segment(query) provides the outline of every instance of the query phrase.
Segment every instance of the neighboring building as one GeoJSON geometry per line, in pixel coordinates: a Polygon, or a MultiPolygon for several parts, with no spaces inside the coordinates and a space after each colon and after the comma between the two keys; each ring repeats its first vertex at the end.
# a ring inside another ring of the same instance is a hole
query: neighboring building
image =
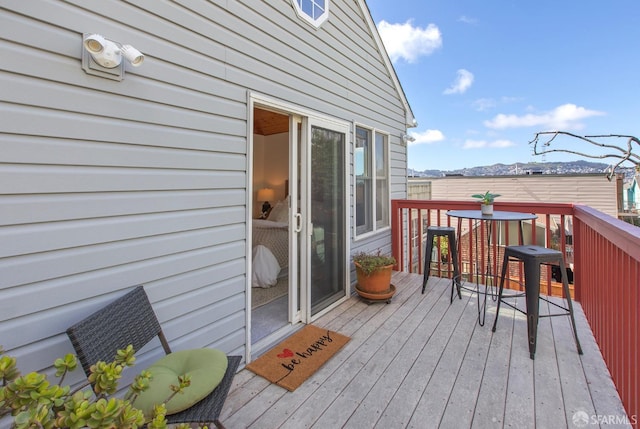
{"type": "MultiPolygon", "coordinates": [[[[618,216],[618,195],[621,191],[621,180],[608,181],[603,174],[581,174],[569,175],[532,174],[528,175],[482,176],[448,176],[429,179],[431,188],[431,200],[451,200],[474,201],[471,194],[490,192],[502,195],[496,201],[560,203],[577,203],[587,205],[614,217],[618,216]]],[[[414,179],[417,187],[424,187],[425,178],[416,179],[409,178],[409,194],[413,193],[414,179]]]]}
{"type": "Polygon", "coordinates": [[[624,204],[623,209],[624,211],[635,212],[637,213],[640,208],[640,183],[637,181],[640,176],[636,176],[625,186],[624,193],[624,204]]]}
{"type": "Polygon", "coordinates": [[[623,195],[623,206],[619,217],[624,220],[637,226],[640,226],[640,184],[638,180],[640,175],[635,175],[629,184],[625,184],[623,195]]]}
{"type": "Polygon", "coordinates": [[[411,178],[411,176],[408,180],[408,194],[407,199],[414,200],[431,200],[431,179],[423,178],[411,178]]]}
{"type": "MultiPolygon", "coordinates": [[[[614,217],[618,216],[619,197],[622,189],[622,176],[610,181],[601,174],[579,174],[563,175],[541,174],[527,174],[523,175],[479,176],[464,176],[458,175],[433,178],[409,178],[408,194],[416,199],[477,201],[470,196],[475,193],[482,194],[488,191],[502,195],[496,201],[556,203],[575,203],[587,205],[614,217]],[[424,189],[429,189],[429,198],[423,198],[428,194],[424,189]]],[[[560,216],[551,216],[550,220],[552,233],[551,242],[547,244],[545,235],[546,219],[540,217],[537,221],[536,242],[550,247],[559,248],[560,231],[563,226],[560,216]]],[[[573,219],[565,219],[564,232],[567,239],[567,263],[572,267],[573,259],[571,243],[573,231],[573,219]]],[[[473,241],[473,235],[463,230],[461,247],[463,260],[470,260],[465,255],[465,249],[469,248],[468,243],[473,241]]],[[[507,231],[501,228],[498,233],[497,239],[499,244],[514,244],[506,242],[507,231]]],[[[510,225],[509,238],[518,237],[514,225],[510,225]]],[[[530,229],[525,227],[525,242],[531,241],[530,229]]],[[[462,272],[469,272],[468,267],[462,267],[462,272]]],[[[444,223],[446,216],[442,214],[444,223]]],[[[422,243],[416,238],[416,243],[422,243]]]]}
{"type": "Polygon", "coordinates": [[[66,328],[134,286],[143,283],[173,348],[214,347],[250,358],[252,353],[292,331],[298,323],[309,323],[350,296],[353,282],[349,255],[361,249],[391,250],[390,199],[406,199],[406,145],[402,138],[416,123],[364,0],[317,0],[312,11],[301,10],[298,0],[210,2],[187,0],[179,2],[144,1],[44,2],[3,0],[0,15],[2,21],[0,136],[0,344],[28,370],[41,370],[72,349],[65,333],[66,328]],[[287,278],[281,329],[258,343],[250,328],[256,316],[252,308],[253,233],[263,202],[256,198],[260,189],[275,199],[269,203],[284,213],[286,267],[280,266],[280,278],[287,278]],[[136,69],[126,61],[116,68],[103,68],[82,44],[91,33],[118,44],[131,44],[147,57],[136,69]]]}

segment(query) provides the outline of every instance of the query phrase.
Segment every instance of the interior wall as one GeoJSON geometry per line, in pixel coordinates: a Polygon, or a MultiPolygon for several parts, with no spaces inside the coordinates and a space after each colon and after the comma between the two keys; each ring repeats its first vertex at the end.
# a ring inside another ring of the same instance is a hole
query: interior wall
{"type": "Polygon", "coordinates": [[[253,197],[254,217],[259,216],[263,201],[257,201],[257,194],[260,189],[267,187],[274,189],[275,193],[275,201],[269,201],[273,206],[276,201],[285,199],[286,195],[286,183],[289,177],[289,166],[288,157],[289,149],[289,133],[281,133],[267,136],[258,135],[254,135],[253,197]]]}

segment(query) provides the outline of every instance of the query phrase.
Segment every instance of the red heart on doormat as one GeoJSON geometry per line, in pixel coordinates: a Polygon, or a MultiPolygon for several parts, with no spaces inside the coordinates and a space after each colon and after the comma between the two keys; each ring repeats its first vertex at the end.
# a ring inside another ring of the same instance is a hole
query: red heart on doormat
{"type": "Polygon", "coordinates": [[[286,358],[291,357],[293,356],[293,352],[289,349],[285,349],[284,348],[283,353],[277,354],[277,357],[280,358],[286,358]]]}

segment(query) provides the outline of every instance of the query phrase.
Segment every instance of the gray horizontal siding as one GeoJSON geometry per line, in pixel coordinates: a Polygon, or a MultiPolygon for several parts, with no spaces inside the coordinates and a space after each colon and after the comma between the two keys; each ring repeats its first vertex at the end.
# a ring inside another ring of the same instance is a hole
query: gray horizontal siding
{"type": "MultiPolygon", "coordinates": [[[[43,3],[37,7],[16,2],[10,6],[24,14],[2,13],[8,17],[0,49],[12,58],[0,72],[2,121],[0,179],[1,215],[0,241],[14,243],[0,249],[0,315],[0,342],[29,368],[45,368],[53,358],[69,351],[64,329],[134,284],[144,284],[173,347],[212,346],[243,354],[245,339],[245,229],[244,225],[246,177],[246,89],[222,83],[225,67],[210,60],[214,55],[224,58],[223,51],[207,45],[198,56],[182,47],[172,47],[154,37],[126,41],[140,47],[150,41],[144,75],[128,69],[124,82],[113,82],[86,75],[79,67],[81,32],[98,31],[119,41],[134,36],[119,23],[97,17],[66,3],[43,3]],[[165,50],[176,58],[154,58],[153,49],[165,50]],[[84,19],[86,29],[77,28],[84,19]],[[35,29],[40,37],[30,36],[35,29]]],[[[139,20],[139,14],[122,11],[125,16],[139,20]]],[[[118,2],[113,17],[124,6],[118,2]]]]}
{"type": "Polygon", "coordinates": [[[87,192],[155,190],[231,188],[242,188],[244,184],[244,174],[240,172],[230,173],[222,171],[205,171],[181,170],[169,171],[165,170],[133,169],[110,167],[99,169],[77,166],[70,168],[63,166],[50,165],[46,166],[12,165],[7,164],[0,171],[1,192],[9,194],[14,193],[87,192]]]}
{"type": "Polygon", "coordinates": [[[157,237],[164,239],[178,233],[190,232],[197,235],[208,236],[217,233],[213,228],[209,234],[201,234],[207,228],[222,227],[229,228],[219,232],[221,235],[236,238],[244,238],[244,232],[236,230],[244,226],[237,221],[245,216],[241,208],[224,209],[195,210],[114,217],[34,224],[12,227],[2,234],[2,238],[12,245],[0,249],[0,257],[18,256],[98,244],[133,240],[145,237],[157,237]]]}
{"type": "MultiPolygon", "coordinates": [[[[65,4],[63,17],[56,3],[46,5],[11,2],[11,9],[48,21],[52,15],[56,16],[57,24],[71,30],[68,36],[77,39],[73,32],[98,31],[108,35],[115,33],[121,39],[144,48],[149,62],[166,62],[183,65],[179,70],[172,70],[170,80],[175,83],[176,71],[196,70],[224,80],[222,87],[234,82],[240,88],[254,88],[274,95],[290,88],[296,97],[284,94],[282,98],[304,106],[323,107],[319,104],[325,102],[327,108],[342,108],[348,112],[367,115],[378,114],[381,120],[387,115],[386,125],[397,127],[398,121],[405,121],[401,103],[368,31],[363,18],[353,2],[347,6],[339,1],[332,4],[332,17],[320,30],[310,31],[308,25],[297,19],[289,1],[263,2],[247,2],[254,10],[240,2],[231,2],[228,11],[211,3],[188,1],[164,3],[149,0],[137,2],[135,7],[119,2],[100,2],[90,6],[99,14],[118,17],[118,21],[107,21],[65,4]],[[247,85],[246,76],[260,77],[277,85],[277,91],[268,91],[265,81],[255,86],[247,85]],[[159,20],[157,16],[168,16],[170,20],[159,20]],[[396,116],[389,118],[389,113],[395,111],[396,116]],[[81,20],[83,29],[78,28],[81,20]]],[[[146,63],[143,68],[128,70],[129,74],[153,73],[158,69],[156,63],[151,71],[146,63]]],[[[79,57],[80,43],[66,43],[68,54],[79,57]]],[[[32,37],[32,44],[47,50],[38,37],[32,37]]],[[[84,1],[69,2],[83,6],[84,1]]],[[[60,49],[51,49],[51,52],[60,53],[60,49]]],[[[334,112],[320,109],[324,114],[334,112]]],[[[90,84],[96,79],[88,78],[90,84]]]]}
{"type": "MultiPolygon", "coordinates": [[[[231,261],[244,256],[244,242],[224,242],[225,231],[185,233],[138,240],[101,244],[5,259],[1,268],[3,272],[0,309],[6,319],[23,315],[25,311],[36,312],[54,306],[63,305],[71,299],[88,298],[98,291],[95,280],[101,275],[106,276],[105,291],[148,282],[171,275],[231,261]]],[[[213,278],[209,281],[213,283],[219,279],[213,278]]]]}
{"type": "Polygon", "coordinates": [[[227,189],[220,190],[212,189],[204,190],[189,190],[142,192],[143,191],[87,193],[78,193],[62,195],[51,194],[29,195],[2,195],[3,211],[1,218],[2,225],[18,225],[27,223],[52,222],[63,220],[70,220],[114,216],[137,215],[148,213],[155,213],[207,209],[226,206],[242,206],[245,202],[245,196],[233,190],[227,189]]]}
{"type": "MultiPolygon", "coordinates": [[[[88,3],[80,0],[27,2],[20,0],[3,0],[0,6],[0,88],[0,340],[0,344],[19,357],[26,368],[44,368],[70,348],[64,329],[135,285],[144,284],[173,347],[214,346],[229,352],[244,353],[245,336],[247,137],[247,91],[254,91],[339,119],[361,123],[391,133],[392,197],[401,199],[406,192],[406,148],[398,143],[406,121],[403,105],[356,1],[332,1],[331,18],[318,31],[298,19],[289,1],[105,1],[88,3]],[[140,68],[126,67],[126,77],[119,82],[88,75],[80,68],[82,33],[94,31],[119,42],[132,44],[147,56],[140,68]]],[[[373,238],[376,244],[388,243],[388,234],[373,238]]]]}

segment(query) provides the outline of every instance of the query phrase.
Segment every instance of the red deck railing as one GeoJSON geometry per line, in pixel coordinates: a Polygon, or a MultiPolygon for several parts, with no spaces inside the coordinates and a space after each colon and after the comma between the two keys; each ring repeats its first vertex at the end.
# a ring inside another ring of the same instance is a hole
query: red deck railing
{"type": "MultiPolygon", "coordinates": [[[[573,276],[572,295],[580,302],[629,416],[638,416],[640,412],[640,381],[638,371],[640,364],[640,249],[640,229],[589,207],[569,204],[495,202],[495,210],[526,212],[538,214],[537,220],[523,224],[526,242],[555,248],[563,252],[567,266],[571,267],[573,276]]],[[[396,270],[422,273],[424,268],[426,228],[431,225],[458,227],[458,220],[445,215],[448,210],[478,210],[478,202],[434,200],[392,200],[392,251],[397,260],[396,270]]],[[[518,242],[517,226],[493,227],[489,229],[486,224],[464,220],[461,225],[460,259],[461,269],[471,279],[477,278],[483,283],[488,284],[484,266],[490,265],[492,273],[497,273],[502,262],[501,248],[518,242]],[[476,247],[475,238],[481,243],[488,243],[487,233],[491,234],[491,245],[476,247]]],[[[430,268],[435,276],[450,277],[449,261],[441,246],[435,246],[435,261],[430,268]]],[[[541,291],[549,295],[560,295],[562,290],[554,278],[552,270],[548,267],[541,277],[541,291]]],[[[509,286],[520,288],[524,278],[518,263],[509,269],[509,286]]]]}

